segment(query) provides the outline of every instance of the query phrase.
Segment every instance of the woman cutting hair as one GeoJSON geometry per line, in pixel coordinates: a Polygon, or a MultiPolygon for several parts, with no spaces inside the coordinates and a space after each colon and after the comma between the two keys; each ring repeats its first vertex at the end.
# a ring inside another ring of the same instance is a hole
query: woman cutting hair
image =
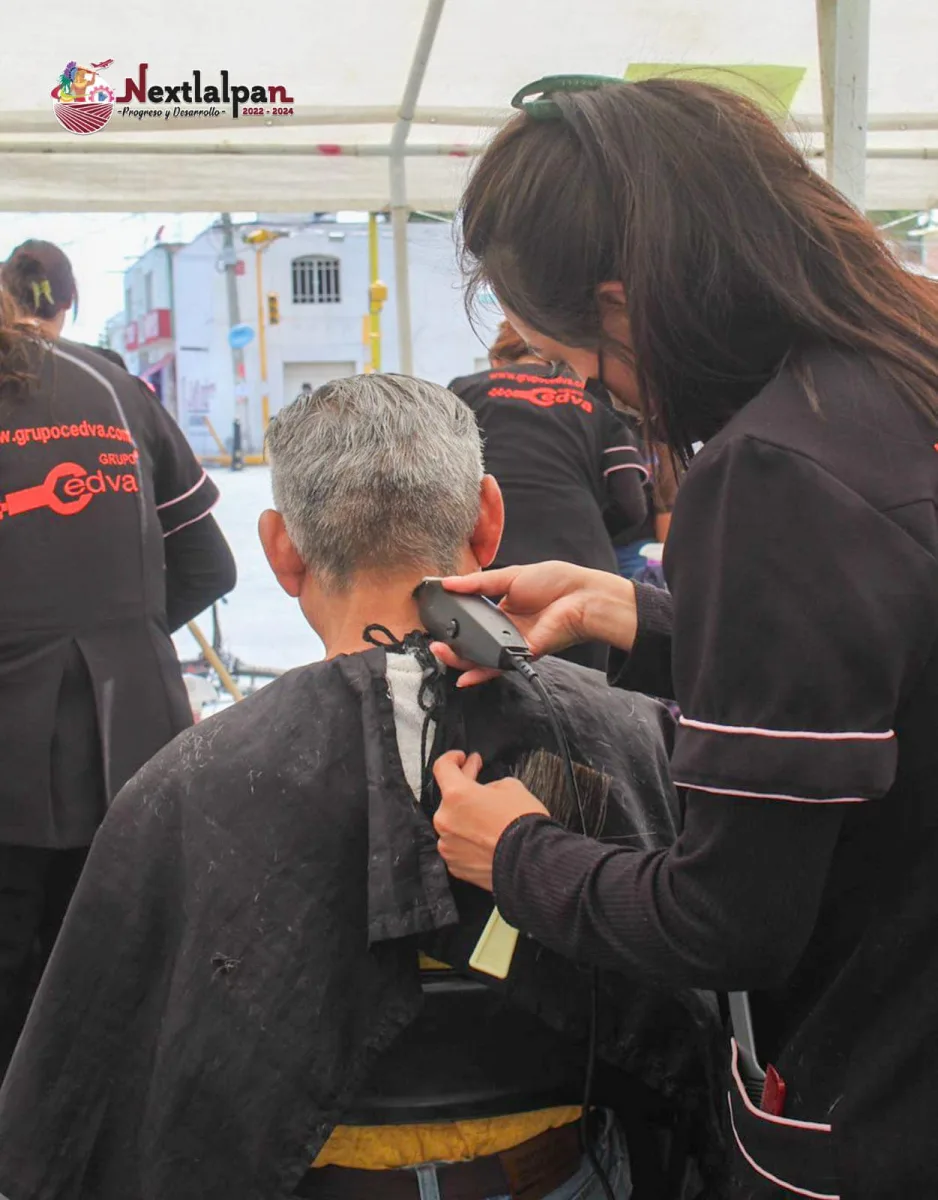
{"type": "Polygon", "coordinates": [[[192,720],[170,633],[235,586],[235,567],[228,546],[210,514],[218,494],[198,463],[179,429],[141,384],[91,349],[59,339],[64,314],[76,297],[68,258],[50,243],[26,243],[0,269],[0,638],[0,1077],[5,1071],[38,978],[56,936],[91,841],[110,801],[130,776],[192,720]]]}
{"type": "Polygon", "coordinates": [[[492,889],[504,919],[572,958],[678,986],[752,991],[757,1057],[773,1066],[764,1083],[734,1046],[728,1112],[735,1148],[730,1196],[869,1200],[930,1195],[938,1178],[938,819],[934,797],[938,757],[938,293],[933,282],[902,270],[869,222],[811,168],[766,115],[743,98],[686,80],[638,83],[563,77],[539,82],[515,97],[521,109],[480,159],[463,201],[462,222],[471,288],[487,280],[512,323],[536,352],[603,381],[619,404],[640,411],[649,437],[685,459],[703,441],[677,497],[665,564],[672,596],[568,564],[529,565],[450,582],[452,589],[497,594],[539,655],[591,638],[618,646],[611,681],[661,693],[670,685],[683,714],[671,765],[686,802],[683,833],[671,849],[646,853],[602,845],[560,829],[516,780],[477,785],[478,758],[447,755],[435,768],[445,798],[437,817],[441,851],[455,875],[492,889]]]}
{"type": "MultiPolygon", "coordinates": [[[[494,567],[555,559],[609,572],[617,571],[616,554],[609,534],[639,530],[648,510],[643,485],[648,476],[641,450],[620,416],[614,412],[602,388],[597,396],[586,391],[582,380],[531,352],[525,342],[507,321],[502,322],[490,352],[491,370],[452,381],[449,386],[473,411],[484,439],[486,470],[497,478],[505,500],[506,522],[494,567]]],[[[609,648],[601,643],[584,643],[561,651],[562,657],[605,671],[609,648]]]]}

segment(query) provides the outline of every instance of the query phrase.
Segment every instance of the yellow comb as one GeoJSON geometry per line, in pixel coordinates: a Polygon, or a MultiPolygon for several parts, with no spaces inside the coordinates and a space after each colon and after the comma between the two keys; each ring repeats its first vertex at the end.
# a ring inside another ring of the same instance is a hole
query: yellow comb
{"type": "Polygon", "coordinates": [[[496,907],[490,916],[469,960],[469,965],[472,969],[504,980],[508,975],[518,939],[518,930],[507,924],[500,915],[496,907]]]}

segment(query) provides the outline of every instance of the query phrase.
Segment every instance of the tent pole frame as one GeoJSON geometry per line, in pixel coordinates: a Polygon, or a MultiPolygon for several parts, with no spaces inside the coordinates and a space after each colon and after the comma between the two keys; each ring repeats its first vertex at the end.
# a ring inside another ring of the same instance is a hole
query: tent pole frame
{"type": "Polygon", "coordinates": [[[828,180],[862,211],[865,205],[868,113],[869,48],[870,44],[870,0],[816,0],[816,8],[822,97],[826,171],[828,180]]]}
{"type": "Polygon", "coordinates": [[[389,174],[390,198],[395,270],[395,291],[400,373],[408,375],[413,374],[413,345],[411,317],[407,231],[410,210],[408,206],[405,159],[407,143],[419,96],[446,0],[428,0],[428,2],[397,117],[391,133],[389,174]]]}
{"type": "MultiPolygon", "coordinates": [[[[326,108],[311,106],[297,106],[292,117],[239,116],[238,129],[263,128],[267,129],[336,126],[349,127],[373,125],[393,127],[399,116],[399,106],[326,108]]],[[[414,111],[413,124],[440,127],[460,127],[474,131],[484,128],[500,128],[514,113],[510,108],[444,107],[419,107],[414,111]]],[[[49,150],[68,143],[69,135],[63,133],[51,113],[0,112],[0,140],[15,135],[50,139],[49,150]]],[[[165,122],[151,122],[134,131],[141,138],[133,146],[123,143],[123,151],[137,152],[141,141],[159,140],[167,133],[185,136],[192,131],[211,130],[224,140],[230,130],[224,127],[220,131],[217,118],[193,117],[165,122]]],[[[875,113],[869,116],[868,127],[871,132],[935,131],[938,127],[938,112],[875,113]]],[[[783,127],[795,133],[823,132],[823,115],[816,113],[794,113],[782,120],[783,127]]]]}

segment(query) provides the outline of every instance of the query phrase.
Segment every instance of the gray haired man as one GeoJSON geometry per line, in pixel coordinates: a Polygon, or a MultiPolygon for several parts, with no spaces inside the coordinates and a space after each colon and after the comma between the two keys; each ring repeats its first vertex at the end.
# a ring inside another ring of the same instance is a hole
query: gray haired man
{"type": "MultiPolygon", "coordinates": [[[[495,557],[503,519],[499,486],[482,472],[480,438],[471,412],[450,392],[419,380],[374,375],[329,383],[279,413],[268,434],[276,510],[262,514],[259,531],[273,571],[324,641],[326,660],[297,670],[178,738],[124,789],[105,820],[0,1096],[0,1192],[10,1200],[277,1199],[300,1196],[353,1200],[565,1200],[628,1196],[641,1169],[649,1195],[666,1195],[653,1147],[659,1125],[706,1172],[713,1012],[705,997],[664,996],[612,975],[598,989],[597,1052],[608,1078],[592,1112],[582,1112],[591,1004],[590,976],[522,938],[504,981],[472,971],[468,962],[493,911],[489,894],[450,880],[435,847],[431,759],[451,747],[480,750],[490,778],[520,771],[554,745],[547,715],[522,683],[506,678],[460,693],[430,653],[412,594],[423,575],[477,570],[495,557]]],[[[607,689],[603,677],[569,664],[543,664],[573,756],[590,767],[606,793],[600,836],[653,846],[674,837],[676,818],[668,793],[664,714],[653,702],[607,689]]]]}

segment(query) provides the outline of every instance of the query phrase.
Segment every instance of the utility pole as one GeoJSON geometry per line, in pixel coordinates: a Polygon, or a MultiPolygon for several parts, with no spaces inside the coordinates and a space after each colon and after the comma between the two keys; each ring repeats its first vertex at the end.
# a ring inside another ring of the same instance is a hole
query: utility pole
{"type": "Polygon", "coordinates": [[[267,297],[268,314],[265,322],[262,258],[263,253],[272,242],[289,235],[282,231],[263,229],[256,229],[242,236],[243,242],[254,247],[255,254],[255,274],[257,305],[257,328],[259,363],[261,390],[261,415],[263,436],[265,437],[270,418],[267,373],[267,339],[266,334],[267,324],[274,325],[279,323],[279,301],[276,293],[270,293],[267,297]]]}
{"type": "MultiPolygon", "coordinates": [[[[248,419],[248,401],[246,386],[243,347],[231,346],[234,389],[234,439],[232,449],[232,469],[239,469],[243,466],[242,455],[244,447],[252,450],[248,419]]],[[[233,227],[230,213],[224,212],[221,216],[224,267],[226,275],[228,318],[229,330],[241,323],[236,272],[238,260],[234,244],[233,227]]]]}
{"type": "Polygon", "coordinates": [[[370,213],[368,221],[369,265],[369,314],[367,319],[368,337],[368,344],[370,348],[370,362],[366,372],[380,372],[382,368],[381,313],[383,305],[388,296],[388,287],[380,280],[379,269],[379,233],[376,213],[370,213]]]}

